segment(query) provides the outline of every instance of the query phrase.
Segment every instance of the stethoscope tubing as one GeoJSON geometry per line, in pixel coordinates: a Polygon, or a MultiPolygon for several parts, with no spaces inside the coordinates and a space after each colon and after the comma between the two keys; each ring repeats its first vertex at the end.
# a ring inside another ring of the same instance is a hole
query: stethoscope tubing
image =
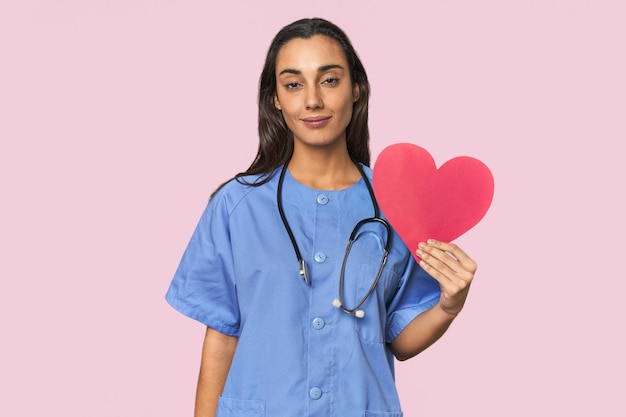
{"type": "MultiPolygon", "coordinates": [[[[372,186],[360,164],[356,162],[354,162],[362,177],[367,187],[374,210],[374,217],[367,218],[359,221],[352,231],[349,238],[341,268],[339,283],[339,298],[332,301],[333,305],[347,313],[353,315],[358,318],[364,317],[364,310],[359,310],[374,291],[379,281],[389,253],[392,235],[390,226],[388,222],[380,217],[380,211],[374,193],[372,186]],[[354,308],[348,308],[343,303],[343,292],[346,264],[354,241],[358,238],[357,234],[360,229],[365,223],[376,222],[381,224],[385,227],[387,235],[383,255],[375,278],[366,294],[354,308]]],[[[291,241],[295,253],[299,264],[299,274],[306,284],[310,286],[311,282],[307,269],[306,263],[303,258],[292,230],[285,216],[282,199],[282,190],[284,179],[289,161],[288,159],[283,166],[279,177],[277,189],[277,207],[282,221],[291,241]]]]}

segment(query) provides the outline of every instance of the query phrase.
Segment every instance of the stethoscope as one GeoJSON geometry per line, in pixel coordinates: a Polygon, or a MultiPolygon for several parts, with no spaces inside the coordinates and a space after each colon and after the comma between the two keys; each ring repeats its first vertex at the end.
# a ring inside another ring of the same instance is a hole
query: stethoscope
{"type": "MultiPolygon", "coordinates": [[[[389,252],[391,240],[391,228],[388,222],[381,218],[378,206],[372,186],[359,163],[355,163],[367,187],[374,210],[374,217],[363,219],[357,223],[350,235],[343,260],[339,280],[339,297],[332,301],[333,306],[341,309],[345,312],[359,318],[363,318],[366,314],[360,308],[374,291],[379,280],[389,252]],[[354,241],[358,238],[358,232],[362,227],[369,223],[380,223],[385,227],[387,235],[386,235],[384,251],[375,279],[365,295],[353,308],[348,308],[343,301],[343,292],[345,270],[349,254],[354,241]]],[[[282,188],[285,174],[287,170],[288,160],[282,168],[279,179],[277,189],[277,200],[278,210],[283,223],[292,243],[299,265],[299,274],[307,285],[311,284],[310,278],[307,271],[307,266],[301,254],[291,228],[285,216],[282,203],[282,188]]]]}

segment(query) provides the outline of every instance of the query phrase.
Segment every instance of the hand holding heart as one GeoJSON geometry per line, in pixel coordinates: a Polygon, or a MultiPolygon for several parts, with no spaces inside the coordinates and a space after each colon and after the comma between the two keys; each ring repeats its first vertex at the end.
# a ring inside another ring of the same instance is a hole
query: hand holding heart
{"type": "Polygon", "coordinates": [[[475,226],[485,215],[492,201],[494,189],[494,181],[490,170],[479,160],[468,157],[458,157],[450,160],[437,169],[433,158],[425,149],[409,143],[399,143],[385,148],[376,161],[373,174],[373,184],[376,197],[383,212],[424,270],[439,282],[442,291],[440,306],[447,314],[456,315],[462,308],[476,269],[476,263],[458,246],[449,242],[475,226]]]}
{"type": "Polygon", "coordinates": [[[477,268],[476,263],[460,248],[454,244],[429,239],[426,243],[423,242],[419,243],[416,253],[421,259],[419,263],[421,267],[435,279],[439,282],[441,289],[440,307],[447,313],[451,315],[456,316],[462,309],[468,294],[469,288],[477,268]]]}

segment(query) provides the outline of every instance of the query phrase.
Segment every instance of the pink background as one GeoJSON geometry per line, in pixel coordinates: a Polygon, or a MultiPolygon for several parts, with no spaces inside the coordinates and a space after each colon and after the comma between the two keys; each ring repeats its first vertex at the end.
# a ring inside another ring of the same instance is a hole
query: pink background
{"type": "Polygon", "coordinates": [[[489,165],[496,179],[496,197],[484,221],[458,241],[480,264],[465,312],[436,346],[396,368],[406,416],[623,416],[625,379],[624,300],[625,167],[623,145],[626,138],[626,9],[620,0],[418,1],[299,1],[101,0],[2,0],[0,4],[0,257],[1,297],[0,416],[190,416],[204,327],[169,308],[162,297],[212,189],[249,164],[256,150],[256,86],[266,49],[277,29],[297,18],[318,15],[334,21],[347,31],[364,61],[372,83],[371,126],[373,157],[390,143],[411,141],[430,150],[438,164],[458,155],[472,155],[489,165]]]}

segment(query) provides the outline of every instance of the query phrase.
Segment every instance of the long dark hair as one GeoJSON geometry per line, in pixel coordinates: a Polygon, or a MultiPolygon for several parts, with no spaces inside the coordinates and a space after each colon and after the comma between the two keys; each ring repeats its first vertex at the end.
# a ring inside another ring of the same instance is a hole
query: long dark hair
{"type": "Polygon", "coordinates": [[[276,169],[288,161],[293,151],[293,134],[288,128],[280,111],[275,107],[274,98],[277,90],[276,77],[276,62],[279,51],[289,41],[298,38],[308,39],[316,35],[325,36],[336,41],[342,49],[348,63],[351,81],[359,86],[359,96],[353,107],[353,114],[346,131],[347,146],[350,158],[369,167],[370,161],[368,117],[368,107],[370,92],[370,87],[364,67],[346,34],[338,27],[329,21],[319,18],[308,18],[296,21],[282,28],[274,38],[269,48],[259,82],[258,109],[258,119],[259,147],[255,159],[247,170],[236,175],[238,181],[243,182],[241,177],[247,175],[261,175],[260,179],[249,185],[260,185],[268,181],[276,169]]]}

